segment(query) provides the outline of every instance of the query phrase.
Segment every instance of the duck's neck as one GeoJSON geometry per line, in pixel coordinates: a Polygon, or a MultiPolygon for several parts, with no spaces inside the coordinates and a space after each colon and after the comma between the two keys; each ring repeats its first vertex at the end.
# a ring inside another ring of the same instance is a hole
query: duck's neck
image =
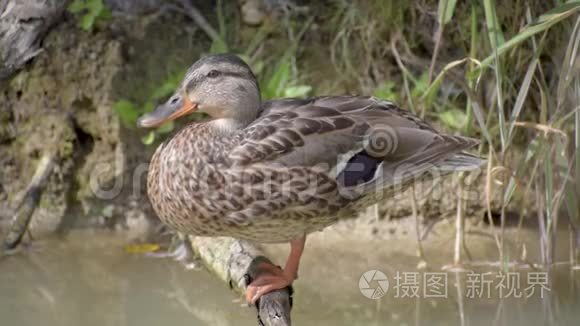
{"type": "Polygon", "coordinates": [[[214,115],[212,112],[206,112],[215,118],[207,123],[221,135],[228,135],[244,129],[259,117],[261,109],[261,99],[257,87],[255,91],[241,96],[236,96],[234,102],[230,101],[229,104],[224,107],[214,109],[208,108],[205,110],[214,111],[214,115]]]}
{"type": "Polygon", "coordinates": [[[219,134],[224,135],[228,135],[234,133],[247,127],[255,118],[249,119],[243,119],[243,120],[231,118],[222,118],[218,119],[215,119],[207,123],[219,134]]]}

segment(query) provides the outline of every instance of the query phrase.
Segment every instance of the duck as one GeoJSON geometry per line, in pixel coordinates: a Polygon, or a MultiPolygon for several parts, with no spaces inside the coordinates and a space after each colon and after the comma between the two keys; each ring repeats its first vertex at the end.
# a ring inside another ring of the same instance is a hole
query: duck
{"type": "Polygon", "coordinates": [[[136,124],[142,128],[154,128],[173,120],[195,113],[204,113],[207,119],[189,122],[171,137],[159,145],[151,159],[147,176],[147,194],[154,211],[162,222],[178,232],[194,236],[217,237],[226,236],[261,243],[290,243],[290,251],[283,268],[274,265],[261,266],[272,271],[253,280],[246,290],[245,299],[254,304],[263,294],[289,286],[297,279],[300,261],[307,236],[342,220],[356,216],[358,212],[421,180],[479,168],[486,161],[465,151],[479,144],[477,139],[440,133],[428,123],[392,102],[370,96],[322,96],[305,99],[292,98],[263,101],[257,79],[249,66],[238,56],[226,53],[204,56],[189,68],[173,95],[164,103],[139,118],[136,124]]]}

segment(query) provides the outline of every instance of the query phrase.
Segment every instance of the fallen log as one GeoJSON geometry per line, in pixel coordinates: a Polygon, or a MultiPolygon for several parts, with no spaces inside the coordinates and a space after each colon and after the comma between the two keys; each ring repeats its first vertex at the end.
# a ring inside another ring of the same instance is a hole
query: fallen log
{"type": "Polygon", "coordinates": [[[24,235],[28,229],[29,224],[33,214],[37,207],[41,197],[44,186],[52,170],[54,163],[54,155],[50,154],[45,154],[41,159],[37,167],[34,175],[29,185],[28,186],[17,212],[12,221],[8,232],[4,240],[0,251],[10,250],[16,248],[20,243],[24,235]]]}
{"type": "MultiPolygon", "coordinates": [[[[263,255],[260,250],[248,242],[224,237],[218,238],[196,237],[190,237],[192,249],[210,271],[227,284],[235,291],[242,294],[250,282],[261,274],[270,272],[259,267],[262,262],[271,262],[268,258],[263,255]]],[[[292,306],[292,289],[289,287],[268,293],[262,296],[256,304],[258,321],[259,325],[276,326],[291,325],[290,311],[292,306]]]]}

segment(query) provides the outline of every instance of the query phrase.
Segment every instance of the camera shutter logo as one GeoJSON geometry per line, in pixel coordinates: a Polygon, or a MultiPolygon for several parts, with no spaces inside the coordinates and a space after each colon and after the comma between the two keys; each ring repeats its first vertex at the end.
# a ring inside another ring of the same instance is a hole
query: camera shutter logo
{"type": "Polygon", "coordinates": [[[389,282],[387,276],[383,272],[376,270],[369,270],[362,275],[359,280],[359,288],[362,294],[366,297],[370,299],[378,299],[382,297],[387,293],[389,286],[389,282]]]}

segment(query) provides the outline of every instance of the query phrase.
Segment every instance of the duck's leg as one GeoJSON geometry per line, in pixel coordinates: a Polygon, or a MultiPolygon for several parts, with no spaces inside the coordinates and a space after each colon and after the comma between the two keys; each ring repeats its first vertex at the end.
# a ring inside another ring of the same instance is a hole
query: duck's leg
{"type": "Polygon", "coordinates": [[[275,290],[284,288],[292,284],[295,279],[297,279],[300,259],[304,248],[306,237],[305,236],[295,239],[290,242],[290,252],[283,270],[282,270],[277,266],[271,264],[263,263],[262,268],[267,269],[271,273],[263,273],[253,280],[246,290],[246,301],[253,304],[264,294],[275,290]]]}

